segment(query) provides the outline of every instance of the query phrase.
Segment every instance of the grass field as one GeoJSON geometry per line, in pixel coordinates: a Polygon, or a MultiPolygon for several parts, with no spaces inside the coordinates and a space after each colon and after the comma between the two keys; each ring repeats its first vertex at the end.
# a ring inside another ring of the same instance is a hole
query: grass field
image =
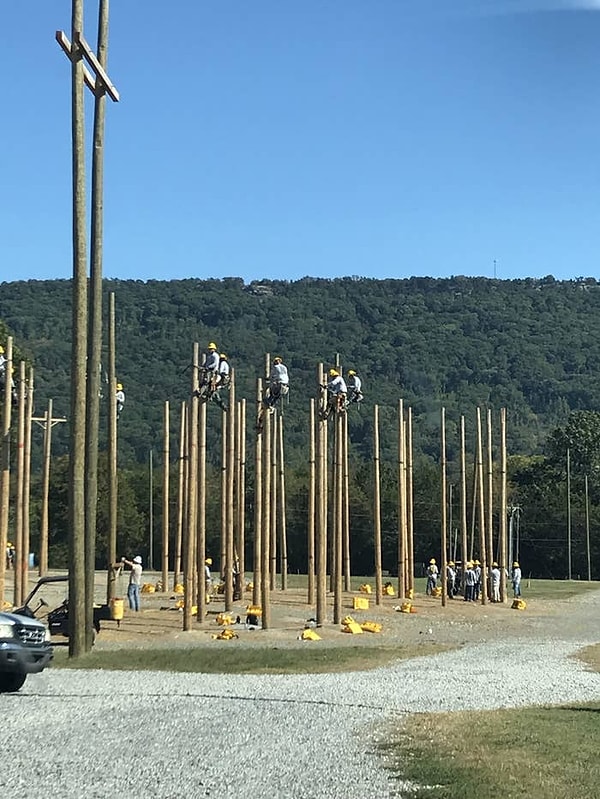
{"type": "Polygon", "coordinates": [[[395,770],[402,779],[409,779],[415,783],[414,799],[523,799],[589,799],[600,795],[600,704],[590,704],[581,706],[536,708],[410,716],[395,740],[384,747],[386,755],[397,762],[395,770]]]}
{"type": "Polygon", "coordinates": [[[433,654],[449,648],[433,643],[425,643],[418,646],[380,647],[331,647],[324,649],[294,648],[236,648],[234,643],[232,649],[182,648],[138,648],[98,651],[93,651],[74,660],[68,660],[66,648],[56,648],[53,667],[64,668],[122,670],[156,670],[160,671],[244,674],[269,674],[325,673],[363,670],[386,666],[392,661],[433,654]]]}

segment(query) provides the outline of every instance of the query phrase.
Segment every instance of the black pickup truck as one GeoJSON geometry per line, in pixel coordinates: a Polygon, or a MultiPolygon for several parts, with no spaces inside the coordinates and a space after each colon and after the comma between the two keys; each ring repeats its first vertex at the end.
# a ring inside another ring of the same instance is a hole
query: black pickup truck
{"type": "Polygon", "coordinates": [[[28,674],[41,672],[53,658],[53,650],[49,641],[50,633],[47,627],[41,621],[12,613],[0,612],[0,693],[5,693],[18,691],[24,683],[28,674]]]}

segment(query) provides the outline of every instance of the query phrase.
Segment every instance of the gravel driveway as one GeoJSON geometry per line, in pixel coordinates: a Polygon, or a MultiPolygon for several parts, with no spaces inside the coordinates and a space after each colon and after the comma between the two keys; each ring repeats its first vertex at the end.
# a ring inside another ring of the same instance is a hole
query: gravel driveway
{"type": "Polygon", "coordinates": [[[407,713],[600,700],[600,677],[569,657],[583,646],[600,641],[600,591],[563,603],[568,611],[533,621],[524,638],[480,640],[457,651],[406,661],[373,671],[341,674],[248,676],[51,670],[29,678],[20,694],[0,696],[2,724],[0,795],[27,799],[43,795],[67,799],[150,796],[159,799],[178,799],[182,797],[304,799],[357,799],[401,796],[401,786],[389,776],[374,744],[389,720],[407,713]]]}

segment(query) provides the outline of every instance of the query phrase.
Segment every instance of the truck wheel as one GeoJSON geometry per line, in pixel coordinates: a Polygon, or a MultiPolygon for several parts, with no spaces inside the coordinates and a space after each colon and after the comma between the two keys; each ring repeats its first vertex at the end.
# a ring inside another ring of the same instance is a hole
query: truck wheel
{"type": "Polygon", "coordinates": [[[0,693],[9,693],[18,691],[23,685],[26,679],[27,674],[8,672],[0,672],[0,693]]]}

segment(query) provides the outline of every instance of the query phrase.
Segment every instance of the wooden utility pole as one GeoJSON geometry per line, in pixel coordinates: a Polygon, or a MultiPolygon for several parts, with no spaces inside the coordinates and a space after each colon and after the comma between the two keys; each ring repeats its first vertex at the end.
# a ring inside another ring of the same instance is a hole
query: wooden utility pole
{"type": "Polygon", "coordinates": [[[277,546],[278,515],[277,511],[278,507],[278,485],[277,474],[278,466],[277,447],[278,411],[271,418],[271,423],[270,427],[271,431],[270,452],[269,462],[270,466],[270,490],[269,494],[270,508],[270,587],[271,591],[275,591],[276,587],[277,564],[278,544],[277,546]]]}
{"type": "Polygon", "coordinates": [[[570,448],[567,448],[566,454],[567,476],[567,579],[572,581],[572,524],[571,501],[571,471],[570,448]]]}
{"type": "Polygon", "coordinates": [[[206,446],[206,434],[207,410],[206,403],[202,402],[199,407],[199,437],[198,460],[198,489],[197,552],[196,557],[198,576],[197,621],[202,623],[206,617],[207,594],[206,589],[205,569],[207,553],[206,548],[206,446]]]}
{"type": "Polygon", "coordinates": [[[312,606],[315,601],[315,517],[316,487],[315,480],[316,476],[315,463],[315,398],[310,398],[309,423],[309,471],[308,504],[307,550],[308,554],[308,590],[307,603],[312,606]]]}
{"type": "Polygon", "coordinates": [[[589,501],[589,493],[588,476],[586,473],[585,478],[585,515],[586,537],[587,568],[587,576],[588,582],[591,582],[591,561],[590,538],[590,524],[589,501]]]}
{"type": "Polygon", "coordinates": [[[373,443],[374,478],[373,493],[374,535],[374,548],[376,599],[376,604],[380,605],[382,601],[382,560],[381,537],[381,512],[380,489],[380,454],[379,431],[379,406],[374,404],[373,443]]]}
{"type": "Polygon", "coordinates": [[[178,472],[177,495],[177,518],[175,534],[175,552],[173,576],[173,588],[182,582],[182,545],[186,496],[187,496],[186,481],[186,458],[187,438],[186,434],[187,414],[187,403],[183,400],[181,407],[178,448],[178,472]]]}
{"type": "Polygon", "coordinates": [[[117,560],[117,518],[118,496],[117,457],[117,417],[116,394],[116,329],[115,296],[114,292],[109,293],[108,344],[108,415],[108,529],[108,540],[107,589],[107,600],[109,604],[116,594],[116,573],[114,567],[117,560]]]}
{"type": "Polygon", "coordinates": [[[506,583],[507,569],[507,447],[506,436],[507,432],[506,423],[506,408],[501,408],[500,413],[501,432],[500,436],[501,456],[501,491],[500,508],[499,512],[500,516],[500,531],[499,564],[501,576],[500,585],[500,595],[502,603],[507,601],[507,587],[506,583]]]}
{"type": "Polygon", "coordinates": [[[237,403],[239,409],[238,420],[238,442],[239,464],[237,482],[237,543],[238,573],[238,584],[235,589],[237,593],[242,599],[245,587],[245,571],[246,567],[245,552],[245,516],[246,494],[246,398],[237,403]]]}
{"type": "MultiPolygon", "coordinates": [[[[23,583],[25,570],[25,560],[23,526],[23,491],[24,469],[24,446],[26,402],[25,390],[26,386],[25,379],[25,362],[21,360],[19,372],[18,399],[17,445],[16,458],[16,479],[17,477],[15,504],[16,511],[15,516],[15,544],[16,554],[15,561],[14,598],[14,606],[22,606],[24,598],[24,587],[23,583]]],[[[1,557],[6,553],[0,553],[1,557]]]]}
{"type": "Polygon", "coordinates": [[[226,568],[226,548],[227,526],[227,428],[228,424],[227,414],[223,413],[221,415],[221,483],[220,506],[220,546],[219,573],[222,579],[224,577],[226,568]]]}
{"type": "Polygon", "coordinates": [[[40,524],[39,576],[45,576],[48,568],[48,543],[49,521],[48,509],[50,477],[51,451],[53,400],[49,398],[44,424],[43,459],[42,492],[42,498],[40,524]]]}
{"type": "Polygon", "coordinates": [[[491,409],[487,408],[486,421],[487,444],[486,448],[487,460],[487,521],[486,525],[487,539],[487,550],[488,580],[482,579],[482,591],[485,585],[488,592],[488,596],[491,600],[493,596],[491,568],[494,561],[493,530],[493,463],[492,440],[492,414],[491,409]]]}
{"type": "Polygon", "coordinates": [[[30,366],[26,394],[25,423],[24,448],[23,513],[23,538],[24,560],[23,583],[23,602],[28,593],[29,573],[30,535],[30,496],[31,474],[31,454],[32,422],[34,403],[34,370],[30,366]]]}
{"type": "MultiPolygon", "coordinates": [[[[119,97],[104,68],[108,33],[108,0],[100,0],[99,33],[99,54],[95,56],[83,36],[83,0],[72,0],[71,31],[72,43],[62,31],[57,32],[56,39],[71,61],[73,212],[73,315],[71,371],[70,506],[69,541],[69,655],[75,657],[91,647],[92,637],[88,622],[93,611],[89,605],[90,586],[95,539],[91,530],[93,496],[88,506],[88,485],[85,470],[93,464],[86,464],[86,442],[91,432],[93,446],[97,431],[86,429],[88,424],[86,386],[88,366],[97,373],[89,376],[93,383],[97,378],[101,321],[101,309],[97,309],[97,291],[101,293],[101,270],[96,273],[97,284],[92,288],[93,323],[94,337],[92,362],[86,365],[88,331],[85,172],[84,105],[84,82],[98,98],[106,92],[116,103],[119,97]],[[95,76],[84,66],[83,59],[87,61],[95,76]]],[[[101,264],[102,221],[102,168],[104,109],[97,106],[94,127],[93,237],[93,256],[95,269],[101,264]]]]}
{"type": "Polygon", "coordinates": [[[350,539],[350,517],[349,494],[349,453],[348,416],[346,412],[343,416],[343,436],[342,469],[343,491],[342,526],[343,524],[343,559],[344,589],[347,593],[351,591],[351,562],[350,539]]]}
{"type": "Polygon", "coordinates": [[[440,459],[441,465],[441,573],[442,595],[442,606],[445,607],[447,603],[447,473],[446,450],[446,429],[445,408],[441,407],[441,436],[440,447],[441,455],[440,459]]]}
{"type": "Polygon", "coordinates": [[[72,339],[71,352],[71,401],[70,424],[69,499],[69,655],[75,658],[87,650],[85,623],[85,463],[86,413],[87,300],[86,190],[85,182],[84,85],[83,47],[79,38],[83,30],[83,0],[72,0],[71,36],[73,41],[70,50],[71,72],[73,217],[72,339]]]}
{"type": "Polygon", "coordinates": [[[42,485],[42,496],[40,516],[39,568],[38,573],[40,577],[47,575],[48,568],[49,509],[48,507],[49,497],[51,456],[52,428],[59,423],[63,423],[67,421],[65,417],[53,418],[53,402],[51,398],[48,402],[48,408],[43,417],[32,417],[32,421],[41,426],[44,431],[43,450],[42,485]]]}
{"type": "Polygon", "coordinates": [[[153,449],[150,447],[149,454],[149,458],[148,462],[149,468],[148,474],[149,478],[149,501],[148,505],[149,509],[149,523],[148,556],[148,568],[150,571],[154,571],[154,477],[153,454],[153,449]]]}
{"type": "Polygon", "coordinates": [[[281,591],[287,590],[287,573],[288,569],[287,546],[286,502],[285,466],[284,455],[284,440],[283,415],[278,412],[278,436],[279,458],[279,492],[280,526],[281,580],[281,591]]]}
{"type": "Polygon", "coordinates": [[[13,361],[13,339],[9,335],[5,349],[5,380],[3,396],[2,429],[2,436],[0,458],[1,477],[0,484],[0,605],[5,599],[6,584],[5,580],[6,570],[6,559],[5,554],[7,549],[10,499],[10,440],[12,403],[11,380],[13,361]]]}
{"type": "Polygon", "coordinates": [[[334,589],[333,618],[334,624],[340,624],[342,616],[342,576],[343,564],[342,559],[343,545],[343,475],[342,471],[343,449],[343,417],[337,409],[334,415],[334,458],[333,481],[334,500],[333,529],[333,563],[334,589]]]}
{"type": "MultiPolygon", "coordinates": [[[[316,476],[317,486],[316,509],[316,592],[316,618],[318,626],[322,626],[326,620],[327,544],[327,429],[325,420],[322,413],[325,400],[318,403],[316,449],[316,476]]],[[[317,382],[320,387],[323,383],[323,366],[320,362],[317,371],[317,382]]]]}
{"type": "Polygon", "coordinates": [[[487,573],[486,539],[485,520],[486,522],[485,507],[484,480],[482,446],[482,430],[481,409],[477,407],[477,475],[479,506],[480,542],[482,583],[481,588],[481,604],[485,605],[487,602],[487,593],[484,586],[486,571],[487,573]]]}
{"type": "Polygon", "coordinates": [[[187,404],[184,400],[181,404],[178,467],[178,487],[176,541],[173,583],[173,588],[180,583],[182,570],[182,544],[184,521],[184,515],[186,491],[186,484],[187,440],[186,428],[187,414],[187,404]]]}
{"type": "Polygon", "coordinates": [[[467,520],[467,495],[466,472],[466,448],[465,425],[465,417],[461,414],[460,421],[460,502],[461,524],[461,556],[463,581],[466,568],[466,563],[469,558],[467,544],[467,533],[468,529],[467,520]]]}
{"type": "Polygon", "coordinates": [[[401,398],[398,404],[398,543],[397,552],[398,586],[397,591],[399,599],[404,599],[406,595],[405,573],[406,549],[406,502],[405,439],[404,410],[403,401],[401,398]]]}
{"type": "Polygon", "coordinates": [[[406,432],[406,470],[407,478],[406,487],[408,556],[408,571],[407,578],[408,582],[407,586],[411,593],[411,599],[414,591],[414,514],[413,487],[413,443],[412,420],[412,407],[407,407],[406,432]]]}
{"type": "Polygon", "coordinates": [[[170,464],[170,416],[169,401],[165,401],[164,406],[163,435],[163,497],[162,520],[162,587],[164,592],[168,592],[169,568],[169,534],[170,512],[169,496],[170,488],[169,472],[170,464]]]}
{"type": "MultiPolygon", "coordinates": [[[[96,531],[97,526],[100,383],[102,336],[102,283],[103,261],[103,201],[104,179],[104,137],[106,98],[101,82],[97,81],[94,106],[92,165],[91,234],[91,252],[87,347],[86,439],[85,454],[85,609],[86,651],[90,651],[93,645],[94,632],[93,625],[93,610],[95,587],[96,531]]],[[[109,0],[100,0],[99,6],[97,50],[98,61],[104,70],[107,66],[109,19],[109,0]]]]}
{"type": "Polygon", "coordinates": [[[262,606],[262,630],[270,629],[271,623],[270,593],[271,587],[270,565],[271,523],[271,477],[272,473],[271,466],[272,434],[271,414],[266,413],[263,418],[263,462],[261,466],[263,474],[262,526],[261,554],[262,558],[262,590],[261,594],[262,606]]]}
{"type": "Polygon", "coordinates": [[[254,481],[254,515],[253,546],[253,605],[258,606],[262,600],[262,585],[263,581],[262,566],[263,561],[262,554],[262,529],[263,525],[262,512],[262,506],[263,490],[262,486],[263,432],[260,421],[263,413],[263,379],[257,378],[257,397],[255,458],[254,481]]]}
{"type": "Polygon", "coordinates": [[[187,515],[183,552],[184,589],[183,630],[189,632],[192,628],[192,606],[194,602],[194,556],[196,540],[197,500],[198,496],[197,487],[198,408],[199,346],[195,343],[193,349],[193,361],[191,395],[191,399],[188,404],[188,444],[187,515]]]}
{"type": "Polygon", "coordinates": [[[225,611],[231,611],[233,607],[234,581],[234,536],[236,515],[235,510],[235,494],[234,490],[235,462],[236,417],[235,410],[235,373],[232,369],[230,379],[230,391],[229,410],[227,414],[223,413],[224,418],[227,417],[226,466],[226,518],[225,577],[225,611]]]}

